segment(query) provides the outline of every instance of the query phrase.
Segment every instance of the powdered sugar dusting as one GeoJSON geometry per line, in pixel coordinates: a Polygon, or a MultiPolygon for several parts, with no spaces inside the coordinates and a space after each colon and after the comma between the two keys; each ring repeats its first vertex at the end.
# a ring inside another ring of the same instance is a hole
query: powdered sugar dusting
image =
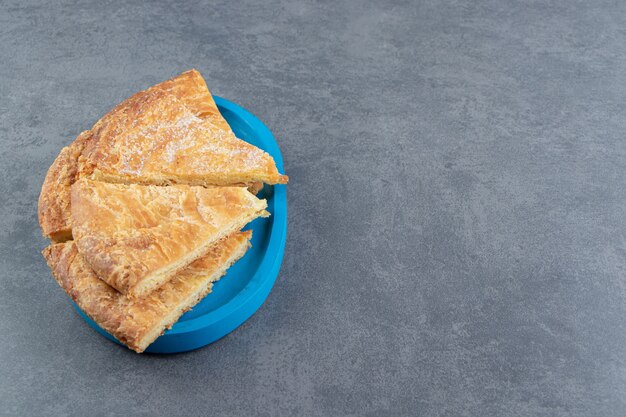
{"type": "Polygon", "coordinates": [[[193,113],[179,100],[169,97],[158,102],[154,102],[137,117],[142,120],[126,125],[124,133],[115,137],[114,144],[108,143],[107,154],[114,156],[107,161],[111,171],[138,177],[155,175],[160,177],[164,175],[203,176],[210,182],[222,183],[231,179],[235,182],[266,172],[272,173],[276,171],[272,158],[264,151],[236,137],[233,131],[213,122],[209,119],[201,119],[193,113]]]}

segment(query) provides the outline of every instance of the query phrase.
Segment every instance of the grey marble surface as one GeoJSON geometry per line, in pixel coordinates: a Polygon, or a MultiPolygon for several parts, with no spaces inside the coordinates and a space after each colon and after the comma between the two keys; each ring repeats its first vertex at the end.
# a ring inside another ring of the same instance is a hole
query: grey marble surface
{"type": "Polygon", "coordinates": [[[0,7],[0,229],[0,415],[297,416],[626,416],[626,2],[505,1],[473,2],[222,2],[210,5],[193,1],[153,2],[57,2],[3,1],[0,7]],[[289,232],[284,263],[273,292],[258,313],[229,336],[204,349],[176,356],[140,356],[104,340],[81,321],[52,278],[39,252],[45,245],[36,221],[36,202],[44,175],[60,148],[126,96],[193,66],[205,75],[213,92],[247,107],[272,129],[281,146],[288,176],[289,232]]]}

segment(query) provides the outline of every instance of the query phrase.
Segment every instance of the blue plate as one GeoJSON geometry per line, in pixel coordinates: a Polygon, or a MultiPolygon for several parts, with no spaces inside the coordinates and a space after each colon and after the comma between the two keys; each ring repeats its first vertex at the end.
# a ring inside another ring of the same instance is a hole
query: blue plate
{"type": "MultiPolygon", "coordinates": [[[[225,336],[247,320],[262,304],[269,294],[277,277],[283,257],[287,230],[287,206],[285,185],[265,186],[258,196],[267,200],[270,217],[256,219],[245,228],[253,230],[252,245],[244,257],[231,267],[225,276],[213,286],[213,291],[184,316],[145,350],[150,353],[175,353],[193,350],[207,345],[225,336]]],[[[243,108],[223,98],[214,97],[218,108],[238,137],[266,151],[273,157],[280,172],[284,172],[280,150],[271,132],[260,120],[243,108]]],[[[76,306],[79,313],[91,327],[110,340],[119,343],[114,337],[102,329],[76,306]]]]}

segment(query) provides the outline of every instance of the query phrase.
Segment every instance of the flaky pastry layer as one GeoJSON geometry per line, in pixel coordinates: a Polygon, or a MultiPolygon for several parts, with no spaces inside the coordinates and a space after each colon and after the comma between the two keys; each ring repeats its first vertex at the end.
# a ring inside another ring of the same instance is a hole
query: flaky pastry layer
{"type": "Polygon", "coordinates": [[[135,94],[118,105],[95,124],[92,129],[92,137],[85,147],[79,160],[80,175],[91,175],[95,179],[113,182],[164,185],[174,184],[203,185],[227,185],[260,182],[272,184],[286,183],[289,178],[278,173],[273,157],[262,150],[236,137],[217,109],[204,83],[202,88],[198,72],[192,72],[193,76],[178,76],[185,79],[190,78],[194,82],[165,82],[135,94]],[[179,93],[190,90],[187,95],[179,93]],[[188,84],[194,87],[182,87],[188,84]]]}
{"type": "Polygon", "coordinates": [[[242,187],[220,187],[210,188],[176,185],[167,187],[114,184],[82,179],[72,185],[71,204],[74,238],[79,251],[99,277],[122,293],[132,298],[144,296],[164,284],[178,272],[206,253],[214,242],[240,229],[256,217],[269,215],[265,210],[267,202],[259,199],[242,187]]]}
{"type": "Polygon", "coordinates": [[[235,233],[219,242],[203,257],[197,260],[170,281],[146,297],[138,300],[132,300],[115,290],[99,279],[79,252],[73,241],[53,244],[43,250],[43,254],[56,280],[63,289],[82,310],[101,327],[130,348],[141,353],[160,335],[177,321],[183,313],[192,307],[210,292],[212,283],[221,277],[231,265],[243,256],[249,246],[251,231],[235,233]]]}

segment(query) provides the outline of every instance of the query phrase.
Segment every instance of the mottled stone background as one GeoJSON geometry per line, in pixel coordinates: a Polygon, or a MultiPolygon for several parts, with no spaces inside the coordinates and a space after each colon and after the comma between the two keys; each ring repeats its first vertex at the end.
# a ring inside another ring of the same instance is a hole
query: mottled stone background
{"type": "Polygon", "coordinates": [[[0,229],[0,415],[303,416],[626,416],[626,2],[496,1],[445,1],[219,2],[57,2],[3,1],[0,7],[0,229]],[[104,340],[81,321],[50,275],[39,252],[45,244],[36,222],[36,202],[45,172],[59,150],[124,97],[194,66],[205,75],[213,92],[247,107],[272,129],[282,148],[289,185],[289,234],[283,267],[268,301],[246,324],[216,344],[192,353],[165,357],[135,354],[104,340]]]}

